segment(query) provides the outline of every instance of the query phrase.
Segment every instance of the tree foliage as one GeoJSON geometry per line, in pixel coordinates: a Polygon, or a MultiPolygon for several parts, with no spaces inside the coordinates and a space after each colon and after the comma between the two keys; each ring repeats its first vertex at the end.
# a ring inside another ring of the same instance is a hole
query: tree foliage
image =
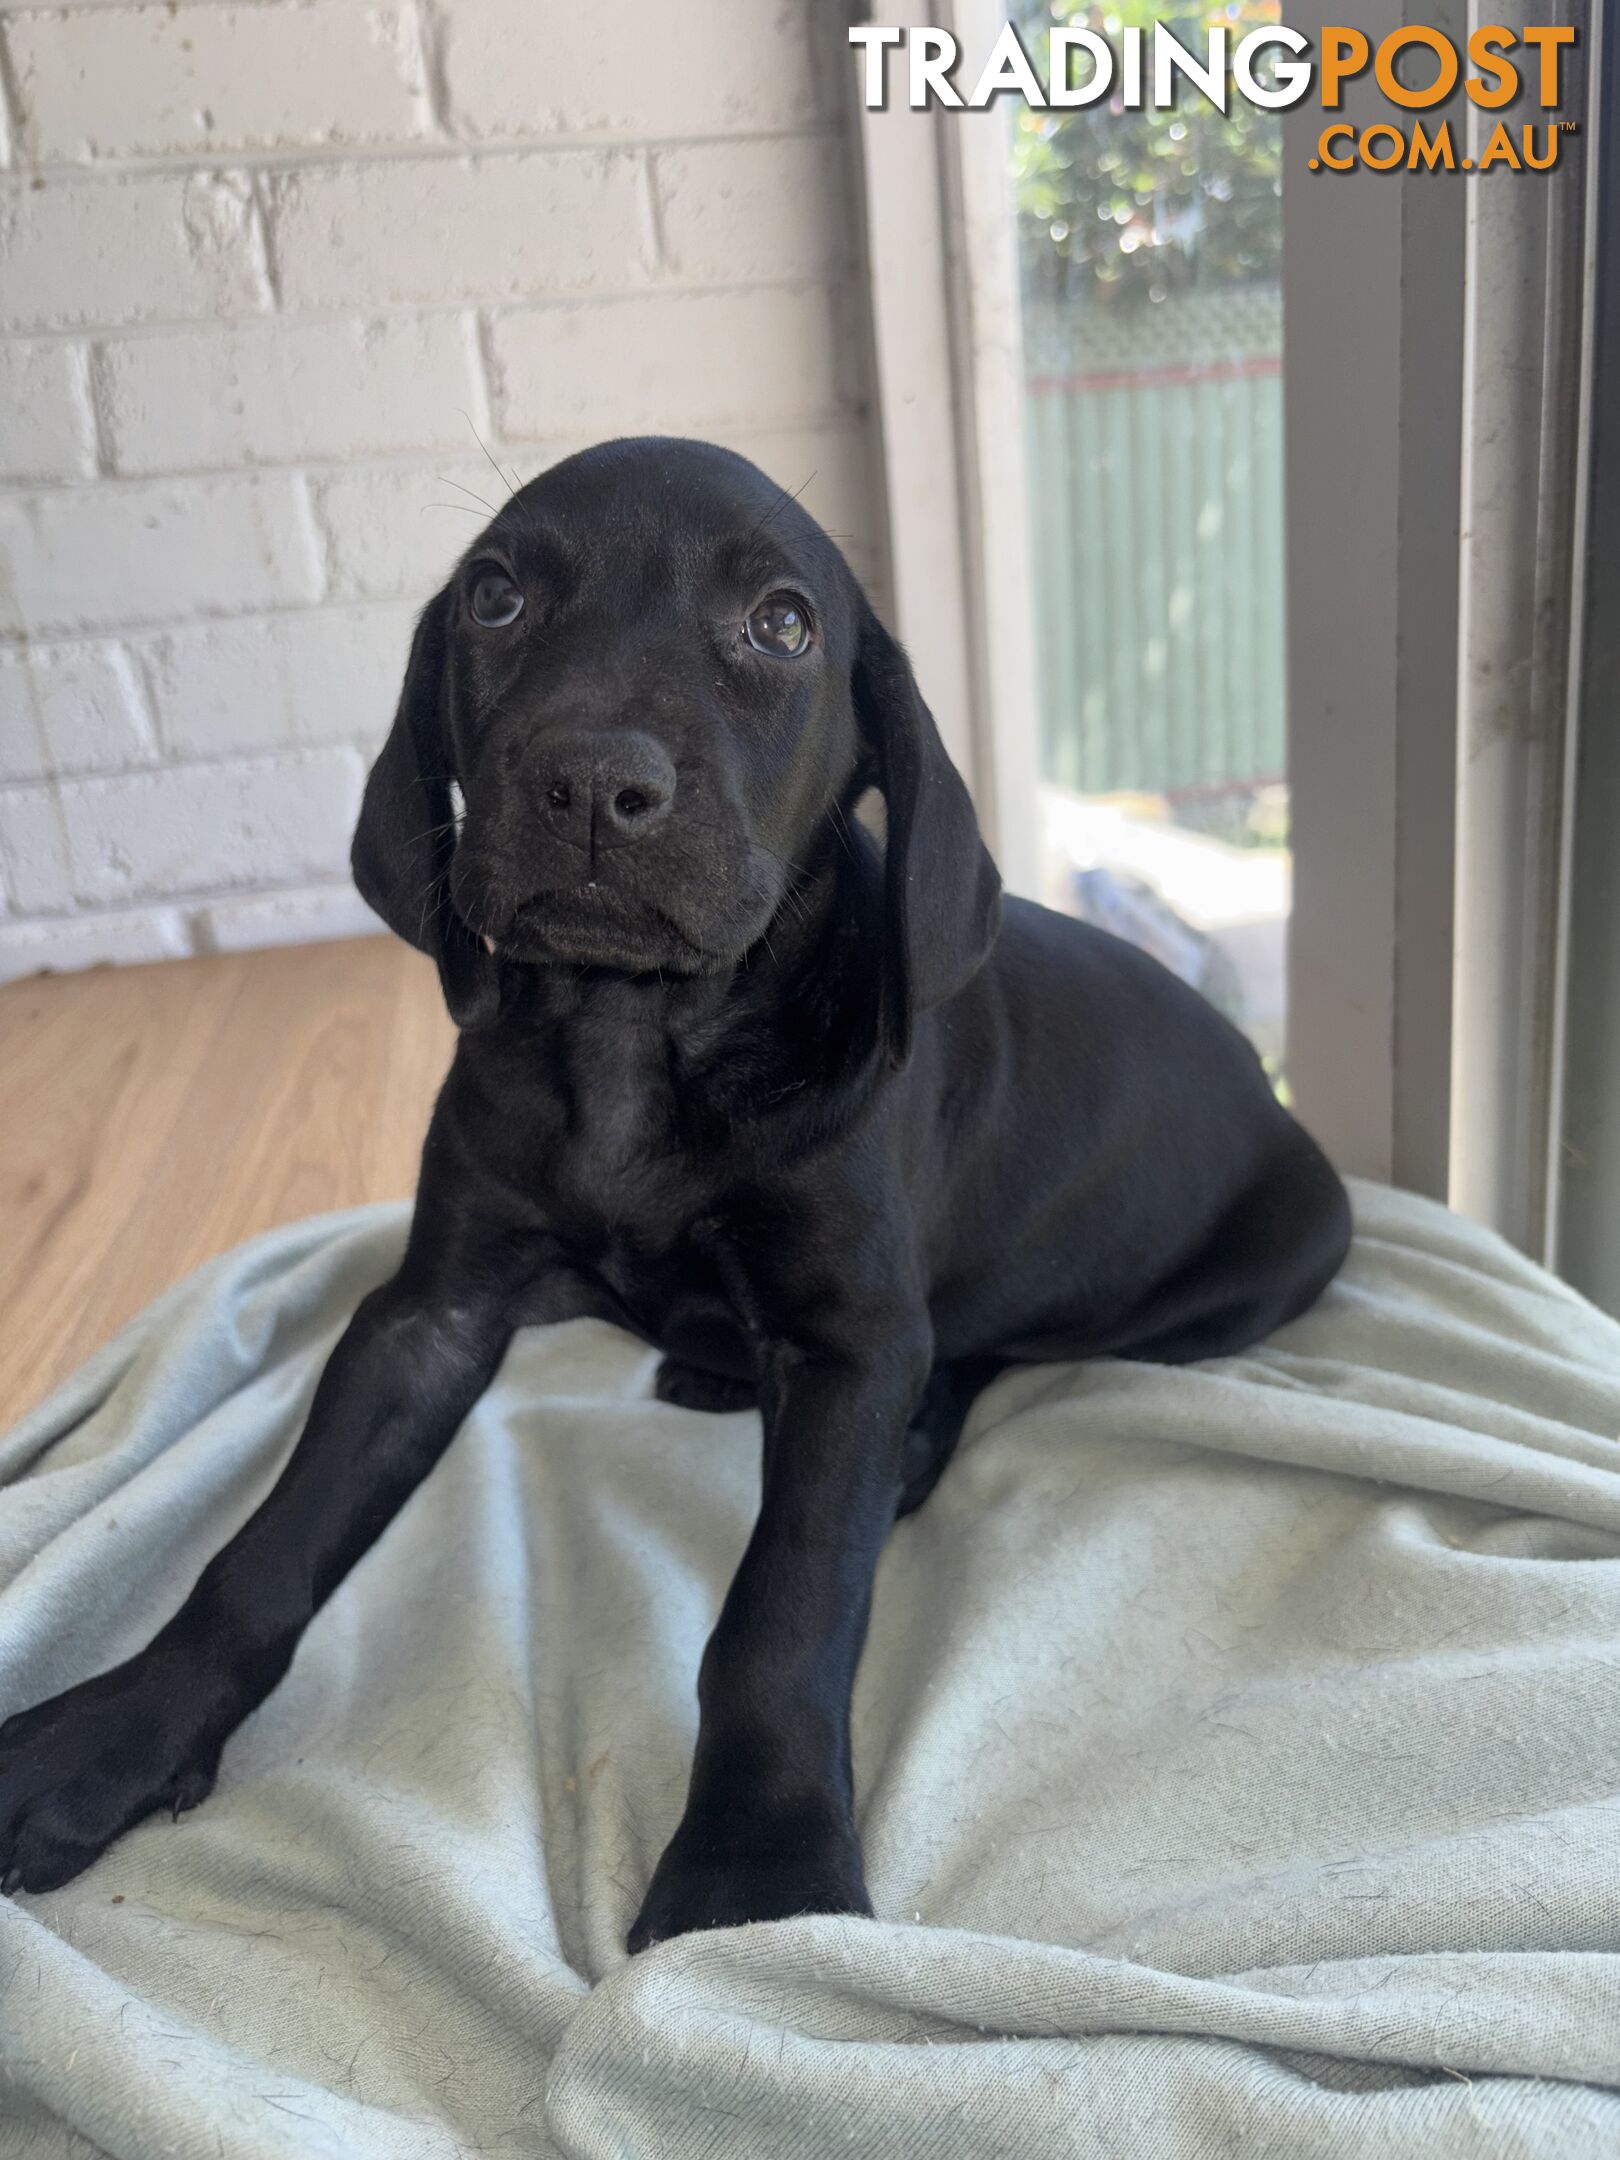
{"type": "MultiPolygon", "coordinates": [[[[1127,308],[1194,290],[1280,276],[1281,116],[1232,93],[1225,116],[1187,84],[1172,109],[1121,110],[1117,76],[1111,97],[1067,111],[1014,107],[1012,160],[1026,277],[1036,290],[1127,308]]],[[[1208,26],[1225,23],[1231,48],[1251,29],[1278,21],[1278,0],[1229,0],[1226,5],[1124,0],[1077,8],[1061,0],[1017,0],[1010,11],[1043,83],[1047,66],[1047,31],[1056,24],[1089,28],[1116,44],[1121,31],[1134,25],[1144,31],[1144,80],[1151,89],[1151,32],[1160,21],[1202,62],[1208,26]]]]}

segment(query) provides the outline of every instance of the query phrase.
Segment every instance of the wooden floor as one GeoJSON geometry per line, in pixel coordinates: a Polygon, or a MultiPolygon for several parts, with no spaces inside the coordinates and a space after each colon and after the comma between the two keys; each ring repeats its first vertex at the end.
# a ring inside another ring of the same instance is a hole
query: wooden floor
{"type": "Polygon", "coordinates": [[[283,1220],[412,1192],[422,1134],[454,1040],[430,963],[391,938],[379,938],[34,979],[0,988],[0,1426],[2,1430],[155,1295],[210,1256],[283,1220]]]}

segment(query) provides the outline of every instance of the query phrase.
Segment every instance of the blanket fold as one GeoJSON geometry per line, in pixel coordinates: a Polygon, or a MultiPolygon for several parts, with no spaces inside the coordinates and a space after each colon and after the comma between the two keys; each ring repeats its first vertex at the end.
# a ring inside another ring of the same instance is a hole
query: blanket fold
{"type": "MultiPolygon", "coordinates": [[[[1620,2150],[1620,1328],[1488,1234],[1411,1196],[1360,1185],[1351,1261],[1318,1308],[1249,1355],[1178,1369],[1105,1362],[1008,1371],[975,1404],[957,1461],[883,1556],[854,1714],[857,1786],[876,1920],[811,1919],[674,1941],[630,1962],[621,1943],[686,1790],[699,1655],[758,1504],[758,1418],[696,1415],[652,1400],[653,1352],[596,1321],[524,1332],[449,1454],[313,1624],[283,1685],[228,1746],[216,1794],[184,1822],[143,1825],[64,1891],[0,1904],[0,2156],[207,2160],[451,2160],[451,2156],[1093,2156],[1608,2155],[1620,2150]]],[[[0,1717],[114,1662],[146,1640],[276,1476],[348,1312],[398,1260],[407,1212],[394,1206],[293,1225],[226,1256],[168,1294],[0,1443],[0,1717]]]]}

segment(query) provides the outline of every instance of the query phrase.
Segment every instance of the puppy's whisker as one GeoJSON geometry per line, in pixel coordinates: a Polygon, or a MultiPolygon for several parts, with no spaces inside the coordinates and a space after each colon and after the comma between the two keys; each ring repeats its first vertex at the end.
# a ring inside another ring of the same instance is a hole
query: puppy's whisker
{"type": "Polygon", "coordinates": [[[509,497],[515,498],[517,490],[502,470],[471,416],[464,408],[458,408],[459,415],[466,421],[475,441],[494,471],[508,489],[509,497]]]}
{"type": "Polygon", "coordinates": [[[835,801],[831,806],[831,815],[835,831],[841,845],[852,862],[856,859],[851,836],[849,832],[845,815],[840,805],[835,801]]]}
{"type": "Polygon", "coordinates": [[[421,896],[418,943],[425,943],[430,927],[436,926],[438,917],[448,897],[441,880],[435,877],[429,880],[421,896]]]}
{"type": "Polygon", "coordinates": [[[817,469],[813,469],[811,474],[794,490],[782,489],[747,538],[751,541],[759,535],[781,509],[798,500],[817,476],[817,469]]]}
{"type": "Polygon", "coordinates": [[[471,498],[475,502],[480,504],[492,516],[497,514],[496,507],[476,491],[449,475],[440,473],[435,476],[441,484],[448,485],[471,498]]]}
{"type": "Polygon", "coordinates": [[[470,414],[458,408],[486,459],[508,491],[509,504],[515,504],[520,521],[531,537],[537,537],[537,529],[531,515],[522,501],[519,483],[503,469],[485,441],[470,414]]]}
{"type": "Polygon", "coordinates": [[[421,841],[438,837],[445,833],[457,831],[459,821],[453,818],[442,823],[431,826],[409,837],[403,844],[409,846],[421,841]]]}

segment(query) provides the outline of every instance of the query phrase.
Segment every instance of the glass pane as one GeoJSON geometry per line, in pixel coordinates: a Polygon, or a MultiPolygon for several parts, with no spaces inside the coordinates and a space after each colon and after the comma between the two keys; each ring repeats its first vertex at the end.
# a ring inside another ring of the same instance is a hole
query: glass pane
{"type": "MultiPolygon", "coordinates": [[[[1601,423],[1593,427],[1587,473],[1585,588],[1577,676],[1578,704],[1568,878],[1562,1125],[1555,1175],[1560,1180],[1556,1266],[1569,1281],[1609,1312],[1620,1318],[1620,865],[1614,841],[1620,818],[1620,430],[1601,423]]],[[[1593,231],[1592,370],[1594,416],[1603,410],[1600,387],[1620,380],[1620,76],[1611,66],[1601,89],[1593,231]]]]}
{"type": "MultiPolygon", "coordinates": [[[[1021,272],[1028,464],[1040,713],[1044,898],[1141,944],[1195,984],[1249,1033],[1281,1079],[1290,876],[1284,718],[1281,118],[1233,95],[1225,116],[1185,86],[1175,109],[1125,112],[1111,102],[1054,112],[1008,103],[1021,272]]],[[[1100,8],[1015,0],[1009,10],[1044,78],[1049,28],[1069,23],[1117,40],[1122,29],[1165,23],[1201,60],[1209,24],[1226,23],[1233,46],[1251,28],[1280,19],[1274,0],[1234,0],[1221,8],[1116,0],[1100,8]]]]}

